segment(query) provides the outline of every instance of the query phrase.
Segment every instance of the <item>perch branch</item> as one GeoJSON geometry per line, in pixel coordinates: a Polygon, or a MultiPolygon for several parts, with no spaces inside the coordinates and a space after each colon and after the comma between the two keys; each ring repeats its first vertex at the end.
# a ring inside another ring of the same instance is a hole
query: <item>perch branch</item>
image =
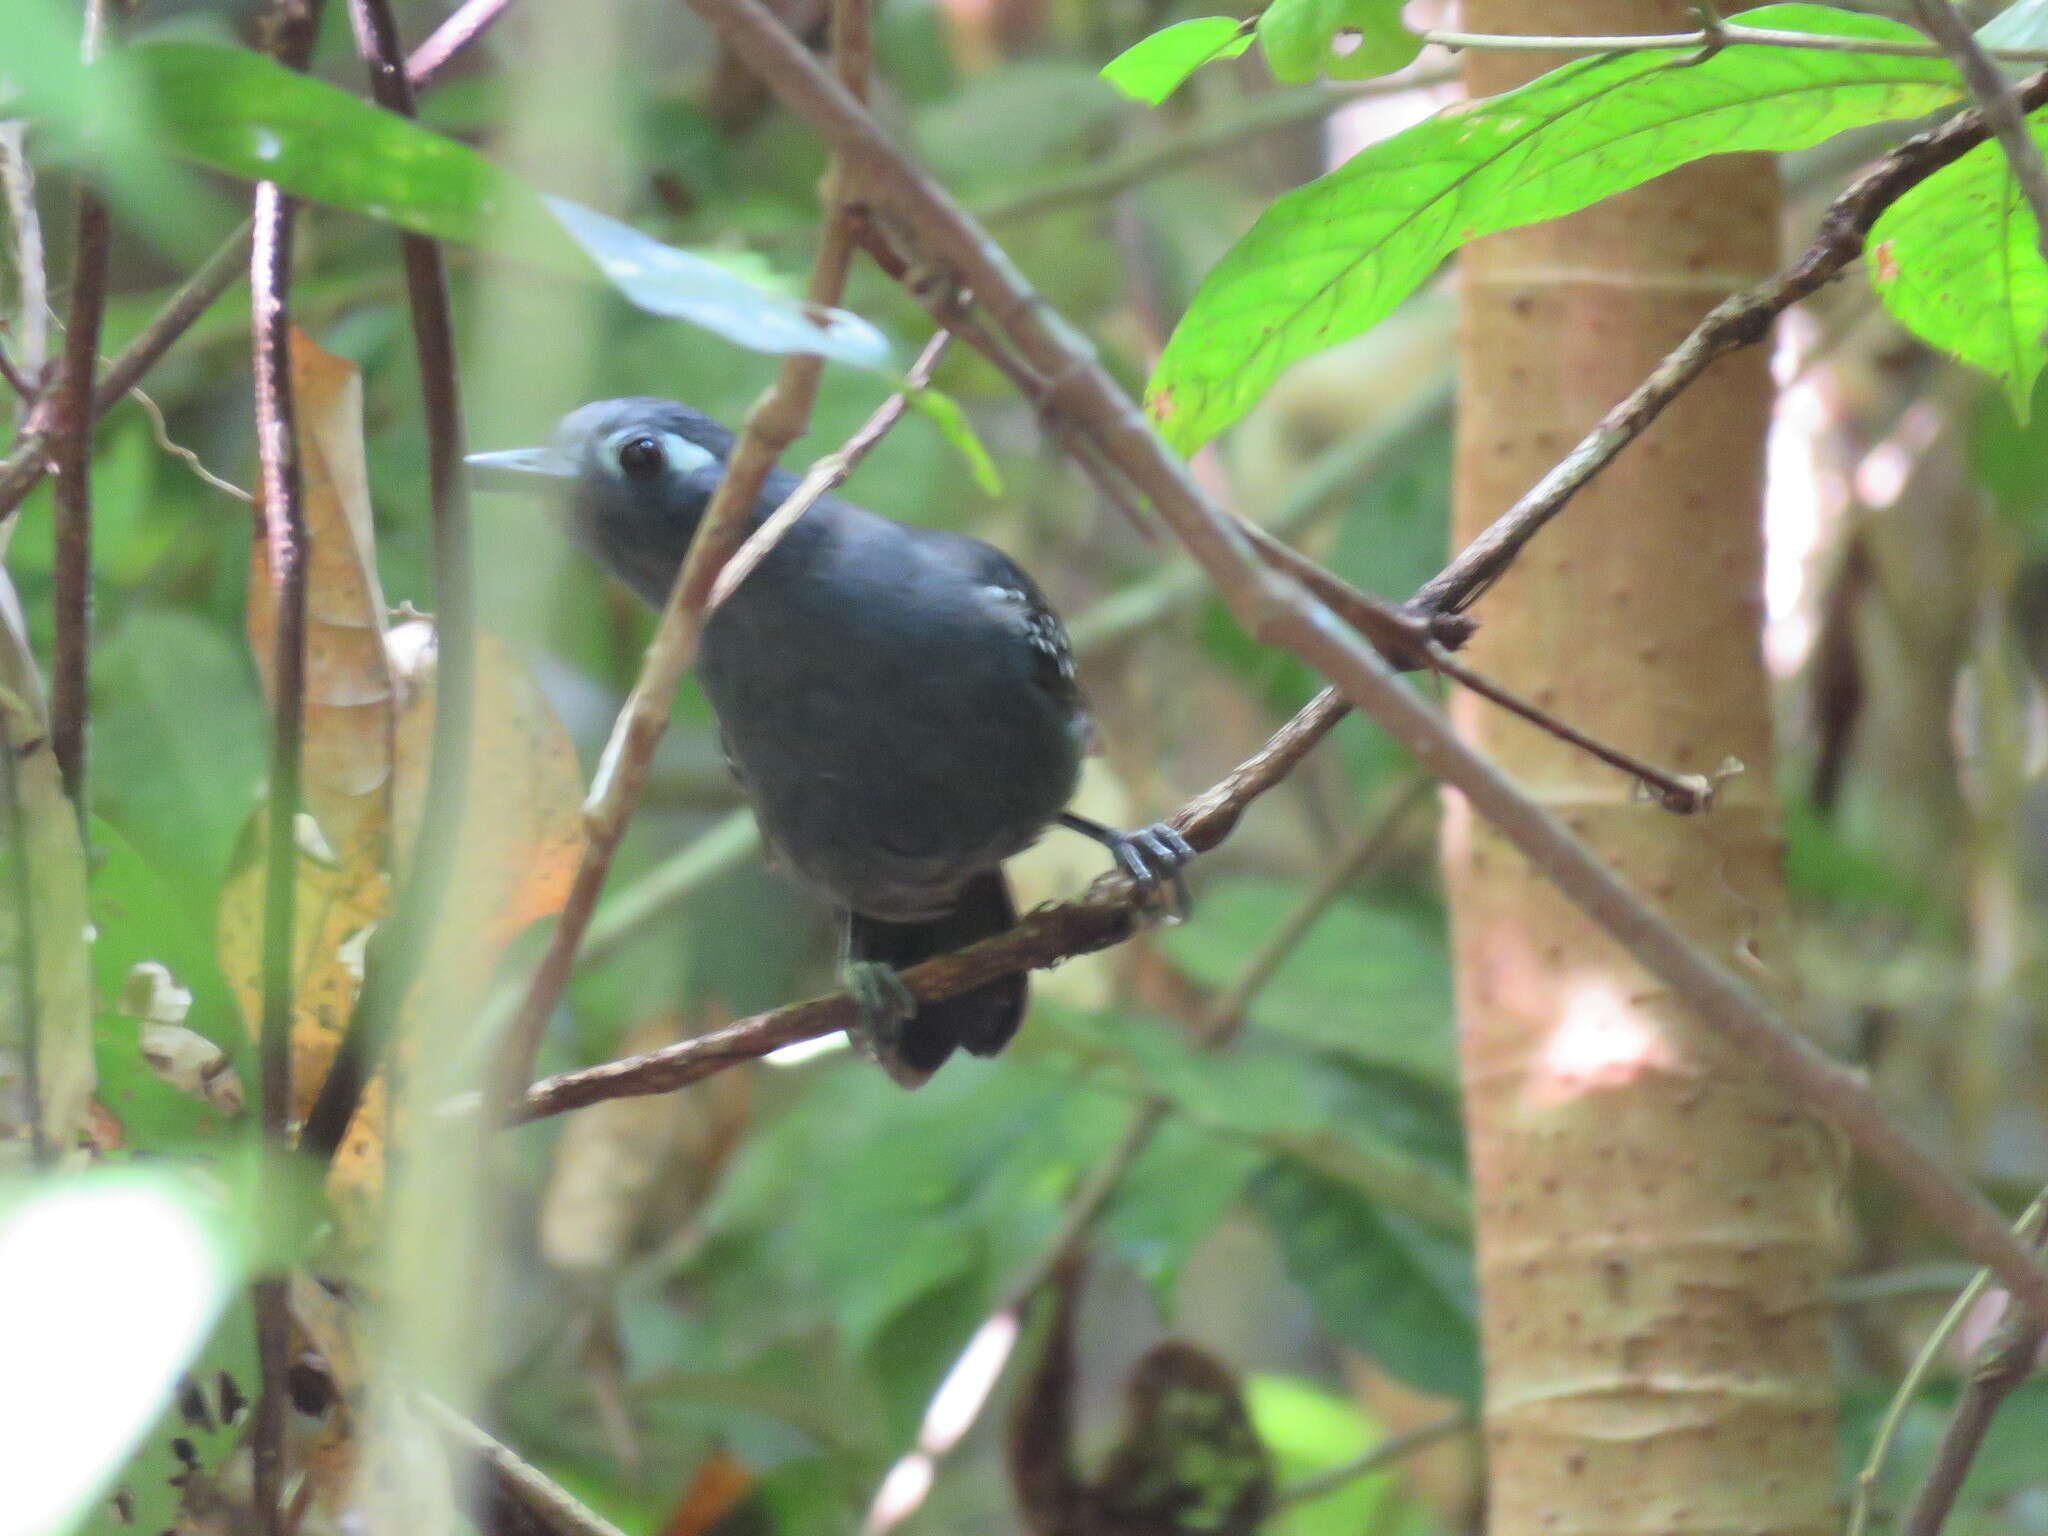
{"type": "MultiPolygon", "coordinates": [[[[1711,25],[1684,33],[1565,36],[1475,33],[1436,29],[1421,31],[1422,41],[1456,51],[1560,53],[1584,56],[1654,52],[1702,52],[1737,46],[1766,46],[1793,50],[1914,58],[1943,58],[1947,50],[1934,44],[1786,31],[1717,21],[1711,25]]],[[[2018,63],[2048,63],[2048,48],[2001,48],[1987,51],[1992,58],[2018,63]]]]}
{"type": "MultiPolygon", "coordinates": [[[[1256,565],[1237,525],[1212,504],[1071,327],[1052,310],[953,199],[903,156],[867,113],[756,0],[690,0],[727,42],[860,178],[861,189],[892,241],[910,246],[915,271],[948,274],[971,293],[1027,364],[1051,383],[1055,408],[1089,435],[1195,556],[1239,620],[1262,642],[1286,647],[1321,672],[1434,774],[1450,784],[1545,876],[1709,1025],[1764,1062],[1802,1104],[1834,1123],[1969,1253],[1996,1271],[2030,1310],[2048,1319],[2048,1275],[1977,1191],[1958,1180],[1892,1119],[1857,1075],[1824,1055],[1723,964],[1694,945],[1554,817],[1463,742],[1440,712],[1404,686],[1380,654],[1292,581],[1256,565]]],[[[1983,118],[1972,110],[1913,143],[1910,180],[1983,139],[1983,118]]],[[[1851,189],[1854,211],[1865,211],[1905,148],[1851,189]]],[[[2036,76],[2022,90],[2048,90],[2048,76],[2036,76]]],[[[1861,249],[1861,231],[1838,243],[1861,249]]]]}

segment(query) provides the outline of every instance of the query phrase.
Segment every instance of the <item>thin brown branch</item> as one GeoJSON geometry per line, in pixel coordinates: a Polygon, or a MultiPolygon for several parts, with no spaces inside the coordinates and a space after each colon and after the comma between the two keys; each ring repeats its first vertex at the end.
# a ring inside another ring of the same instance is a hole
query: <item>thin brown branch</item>
{"type": "MultiPolygon", "coordinates": [[[[612,1098],[667,1092],[787,1045],[842,1030],[856,1018],[851,997],[839,993],[791,1005],[661,1049],[536,1082],[527,1092],[515,1118],[521,1121],[542,1118],[612,1098]]],[[[1007,933],[905,970],[902,979],[920,1001],[938,1001],[1020,969],[1037,968],[1113,946],[1137,930],[1140,896],[1119,874],[1105,878],[1083,897],[1029,914],[1007,933]]],[[[1281,782],[1343,715],[1344,708],[1330,691],[1319,695],[1228,776],[1183,806],[1170,820],[1199,852],[1221,844],[1253,801],[1281,782]]]]}
{"type": "Polygon", "coordinates": [[[783,503],[750,535],[718,573],[707,603],[707,611],[716,611],[818,500],[842,484],[903,417],[913,391],[926,387],[952,339],[952,333],[941,329],[930,339],[906,377],[906,388],[890,396],[841,448],[817,461],[783,503]]]}
{"type": "MultiPolygon", "coordinates": [[[[51,430],[52,461],[56,470],[53,593],[55,632],[51,694],[51,737],[67,794],[80,817],[86,817],[86,721],[92,609],[91,556],[91,457],[95,414],[93,382],[105,302],[110,232],[106,205],[96,189],[85,185],[79,195],[73,286],[51,430]]],[[[98,29],[99,5],[88,12],[88,36],[98,29]]]]}
{"type": "MultiPolygon", "coordinates": [[[[1980,1350],[1936,1450],[1932,1463],[1914,1498],[1903,1529],[1903,1536],[1939,1536],[1997,1413],[2009,1397],[2036,1369],[2048,1331],[2048,1321],[2008,1302],[2006,1316],[1980,1350]]],[[[2040,1249],[2048,1203],[2045,1195],[2020,1223],[2019,1235],[2040,1249]]]]}
{"type": "MultiPolygon", "coordinates": [[[[1949,0],[1913,0],[1913,9],[1920,22],[1963,77],[2000,147],[2035,220],[2035,246],[2048,261],[2048,168],[2009,82],[1949,0]]],[[[2036,61],[2048,55],[2031,49],[2036,61]]]]}
{"type": "MultiPolygon", "coordinates": [[[[251,273],[256,427],[262,490],[259,506],[268,570],[277,608],[262,951],[262,997],[259,1045],[261,1072],[261,1124],[269,1156],[282,1156],[289,1139],[294,937],[305,671],[306,536],[289,361],[289,288],[294,206],[274,183],[261,183],[256,191],[251,273]]],[[[289,1327],[283,1279],[274,1277],[257,1282],[257,1329],[263,1381],[253,1442],[258,1506],[268,1536],[278,1536],[289,1327]]]]}
{"type": "MultiPolygon", "coordinates": [[[[1093,437],[1111,463],[1141,491],[1203,567],[1238,619],[1262,642],[1283,646],[1314,666],[1433,773],[1453,786],[1549,879],[1709,1025],[1761,1059],[1817,1114],[1831,1120],[1970,1254],[1996,1271],[2030,1309],[2048,1318],[2048,1276],[1978,1192],[1953,1177],[1889,1116],[1857,1075],[1822,1054],[1716,958],[1701,952],[1555,818],[1462,741],[1442,714],[1407,688],[1376,650],[1290,580],[1256,564],[1232,519],[1208,499],[1091,352],[955,202],[896,149],[868,115],[755,0],[690,0],[738,55],[861,176],[861,191],[893,241],[909,247],[909,270],[950,275],[972,293],[1028,365],[1051,382],[1054,406],[1093,437]]],[[[1983,139],[1983,120],[1973,110],[1905,148],[1856,185],[1823,227],[1823,256],[1802,261],[1784,283],[1808,293],[1860,248],[1870,209],[1983,139]]],[[[1754,306],[1737,338],[1756,340],[1776,309],[1754,306]]],[[[2022,89],[2048,94],[2048,75],[2022,89]]]]}
{"type": "MultiPolygon", "coordinates": [[[[365,1080],[393,1031],[402,1004],[425,963],[456,864],[472,722],[476,647],[468,483],[464,468],[465,442],[445,263],[437,241],[407,232],[400,239],[426,428],[435,598],[435,694],[428,780],[417,840],[409,852],[392,914],[376,931],[365,957],[364,982],[322,1088],[302,1131],[301,1146],[318,1157],[332,1157],[357,1107],[365,1080]]],[[[369,66],[373,96],[381,107],[410,119],[417,113],[391,0],[351,0],[350,13],[360,52],[369,66]]]]}
{"type": "MultiPolygon", "coordinates": [[[[786,358],[770,391],[750,411],[663,610],[628,701],[614,726],[585,808],[586,848],[564,906],[529,989],[502,1042],[486,1100],[493,1120],[518,1105],[529,1084],[543,1031],[567,981],[625,829],[636,806],[656,743],[667,726],[674,691],[693,659],[716,577],[746,538],[747,523],[763,483],[781,455],[808,427],[824,360],[814,355],[794,354],[786,358]]],[[[836,306],[843,294],[854,248],[852,215],[844,203],[844,159],[836,156],[821,193],[829,211],[806,297],[820,307],[836,306]]],[[[872,60],[865,0],[835,0],[832,13],[832,47],[839,90],[863,94],[872,60]]]]}
{"type": "MultiPolygon", "coordinates": [[[[1717,304],[1626,399],[1613,407],[1556,466],[1416,594],[1415,605],[1427,611],[1462,611],[1506,571],[1528,541],[1718,358],[1766,338],[1778,314],[1822,288],[1862,254],[1869,231],[1880,215],[1904,194],[1988,139],[1989,131],[1982,111],[1973,107],[1898,146],[1857,179],[1831,204],[1806,252],[1783,272],[1717,304]]],[[[2048,103],[2048,70],[2021,82],[2016,97],[2028,112],[2048,103]]]]}
{"type": "MultiPolygon", "coordinates": [[[[1748,46],[1889,57],[1942,58],[1944,48],[1923,43],[1751,27],[1716,19],[1710,25],[1686,33],[1599,35],[1533,35],[1477,33],[1432,29],[1418,33],[1424,42],[1459,51],[1596,55],[1659,52],[1678,53],[1716,51],[1727,47],[1748,46]]],[[[1994,49],[1996,58],[2025,63],[2048,62],[2048,48],[1994,49]]]]}
{"type": "Polygon", "coordinates": [[[1467,625],[1446,622],[1462,618],[1453,614],[1424,614],[1371,597],[1263,529],[1247,522],[1244,529],[1263,559],[1300,580],[1307,589],[1374,644],[1392,665],[1406,669],[1425,667],[1447,677],[1551,735],[1632,778],[1664,808],[1678,814],[1694,814],[1712,806],[1715,781],[1703,775],[1674,773],[1581,731],[1456,659],[1446,642],[1460,645],[1470,632],[1467,625]]]}

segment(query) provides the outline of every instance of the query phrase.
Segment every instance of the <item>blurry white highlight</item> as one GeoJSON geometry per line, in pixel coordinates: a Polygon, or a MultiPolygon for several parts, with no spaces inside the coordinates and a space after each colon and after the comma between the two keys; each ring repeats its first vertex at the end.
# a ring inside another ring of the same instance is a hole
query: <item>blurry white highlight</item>
{"type": "Polygon", "coordinates": [[[0,1214],[0,1482],[0,1536],[39,1536],[66,1528],[88,1499],[99,1495],[169,1400],[178,1375],[204,1340],[227,1296],[231,1272],[224,1246],[188,1202],[162,1183],[124,1177],[56,1183],[0,1214]]]}

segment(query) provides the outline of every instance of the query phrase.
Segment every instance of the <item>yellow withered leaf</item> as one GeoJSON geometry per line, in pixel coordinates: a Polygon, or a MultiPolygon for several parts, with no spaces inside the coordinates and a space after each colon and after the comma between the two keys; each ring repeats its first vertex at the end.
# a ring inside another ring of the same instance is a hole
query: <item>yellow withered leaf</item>
{"type": "MultiPolygon", "coordinates": [[[[303,508],[309,547],[306,560],[307,603],[303,802],[341,862],[385,862],[395,713],[393,681],[384,646],[385,608],[377,572],[363,435],[361,381],[356,368],[294,331],[291,358],[303,508]]],[[[277,600],[269,548],[260,531],[252,542],[248,621],[250,642],[266,693],[274,701],[274,659],[277,600]]]]}

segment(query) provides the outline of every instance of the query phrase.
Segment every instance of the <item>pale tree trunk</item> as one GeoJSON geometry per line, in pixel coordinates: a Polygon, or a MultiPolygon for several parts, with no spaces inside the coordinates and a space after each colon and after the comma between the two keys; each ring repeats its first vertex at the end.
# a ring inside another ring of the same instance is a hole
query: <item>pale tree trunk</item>
{"type": "MultiPolygon", "coordinates": [[[[1495,1536],[1832,1531],[1836,1449],[1824,1308],[1838,1170],[1833,1139],[1754,1066],[1712,1037],[1454,798],[1446,829],[1483,1305],[1491,1520],[1495,1536]]],[[[1483,604],[1471,660],[1565,718],[1670,768],[1710,773],[1730,755],[1745,765],[1708,816],[1681,819],[1640,800],[1613,772],[1467,696],[1456,705],[1463,730],[1718,959],[1789,1001],[1768,694],[1760,647],[1762,466],[1771,387],[1763,348],[1721,363],[1542,535],[1483,604]]],[[[1776,266],[1776,170],[1766,158],[1704,163],[1564,222],[1481,241],[1464,255],[1456,530],[1462,542],[1510,504],[1722,296],[1776,266]]],[[[1477,32],[1671,32],[1691,25],[1682,6],[1641,0],[1467,0],[1463,20],[1477,32]]],[[[1473,54],[1467,69],[1474,94],[1500,91],[1555,61],[1473,54]]]]}

